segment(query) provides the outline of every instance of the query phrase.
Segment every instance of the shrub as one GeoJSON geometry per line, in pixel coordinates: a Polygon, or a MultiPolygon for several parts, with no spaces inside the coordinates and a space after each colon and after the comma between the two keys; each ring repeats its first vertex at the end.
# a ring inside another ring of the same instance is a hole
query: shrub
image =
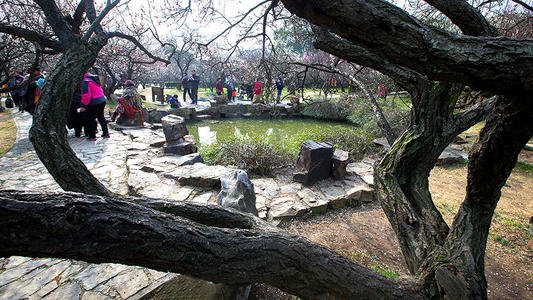
{"type": "Polygon", "coordinates": [[[347,101],[347,98],[336,98],[334,99],[320,100],[316,100],[310,103],[303,108],[301,114],[304,116],[316,118],[321,119],[343,121],[347,120],[348,116],[352,113],[353,109],[352,101],[347,101]]]}
{"type": "Polygon", "coordinates": [[[256,137],[242,136],[233,138],[204,147],[200,150],[202,155],[208,164],[232,165],[245,170],[251,174],[262,175],[270,175],[276,169],[290,165],[290,158],[287,152],[280,149],[269,143],[268,139],[263,137],[256,137]]]}
{"type": "Polygon", "coordinates": [[[251,174],[264,175],[269,175],[276,169],[294,165],[300,150],[302,144],[307,140],[313,140],[319,142],[327,142],[333,145],[337,149],[341,149],[349,152],[353,161],[359,159],[372,148],[372,141],[376,136],[356,127],[348,129],[344,126],[339,125],[327,129],[323,128],[309,128],[301,130],[299,133],[281,138],[271,139],[269,135],[255,136],[250,137],[249,135],[234,137],[200,148],[200,152],[208,164],[232,165],[245,170],[251,174]]]}

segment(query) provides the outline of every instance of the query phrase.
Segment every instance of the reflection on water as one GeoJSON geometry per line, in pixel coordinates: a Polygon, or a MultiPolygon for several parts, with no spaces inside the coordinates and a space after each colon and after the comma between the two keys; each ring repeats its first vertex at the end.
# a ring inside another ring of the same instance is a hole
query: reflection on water
{"type": "MultiPolygon", "coordinates": [[[[217,142],[217,131],[213,131],[210,126],[201,126],[197,127],[197,131],[198,129],[197,137],[200,146],[205,146],[213,144],[217,142]]],[[[233,129],[233,135],[240,138],[249,138],[248,132],[243,135],[240,128],[235,126],[233,129]]],[[[274,128],[270,128],[266,130],[265,135],[271,137],[274,132],[274,128]]],[[[269,140],[267,137],[267,141],[269,140]]]]}
{"type": "Polygon", "coordinates": [[[246,138],[261,136],[265,137],[267,141],[279,141],[292,140],[295,135],[299,135],[305,132],[310,132],[319,133],[325,130],[343,131],[344,130],[353,130],[355,126],[346,124],[305,119],[281,120],[260,120],[240,119],[220,120],[205,121],[188,125],[190,133],[194,135],[199,146],[201,147],[225,140],[233,137],[246,138]]]}
{"type": "Polygon", "coordinates": [[[211,131],[210,127],[208,126],[204,126],[202,127],[198,127],[198,133],[199,145],[204,146],[216,143],[217,139],[217,132],[215,131],[211,131]]]}

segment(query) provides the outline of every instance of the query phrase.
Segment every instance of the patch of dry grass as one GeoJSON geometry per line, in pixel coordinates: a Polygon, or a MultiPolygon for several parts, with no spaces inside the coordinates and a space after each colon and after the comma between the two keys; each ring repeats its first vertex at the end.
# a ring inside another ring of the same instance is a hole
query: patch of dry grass
{"type": "Polygon", "coordinates": [[[0,114],[0,157],[2,157],[5,153],[11,149],[16,140],[16,131],[17,131],[15,123],[10,112],[6,111],[0,114]]]}
{"type": "MultiPolygon", "coordinates": [[[[516,166],[502,190],[502,194],[494,215],[487,244],[486,267],[486,274],[489,284],[489,297],[494,298],[522,297],[533,293],[533,238],[528,232],[528,225],[529,217],[533,215],[533,203],[531,195],[533,188],[533,173],[516,166]]],[[[467,166],[461,166],[452,168],[444,168],[438,167],[433,170],[430,177],[430,188],[434,202],[448,224],[451,225],[454,217],[465,196],[467,166]]]]}

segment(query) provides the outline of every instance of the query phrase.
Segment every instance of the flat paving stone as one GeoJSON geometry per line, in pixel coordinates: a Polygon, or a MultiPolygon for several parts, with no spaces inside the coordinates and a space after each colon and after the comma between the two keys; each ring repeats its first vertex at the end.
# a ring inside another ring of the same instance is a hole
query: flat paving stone
{"type": "Polygon", "coordinates": [[[178,181],[181,185],[187,185],[196,187],[209,188],[217,189],[220,188],[220,177],[225,174],[233,170],[224,166],[208,166],[202,163],[196,163],[196,164],[184,166],[173,171],[169,173],[164,174],[165,177],[174,179],[178,181]]]}

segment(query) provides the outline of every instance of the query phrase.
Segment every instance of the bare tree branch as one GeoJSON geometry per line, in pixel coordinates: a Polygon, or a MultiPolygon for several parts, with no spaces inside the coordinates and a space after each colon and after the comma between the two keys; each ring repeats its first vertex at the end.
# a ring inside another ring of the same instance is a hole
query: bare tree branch
{"type": "MultiPolygon", "coordinates": [[[[84,33],[83,38],[84,40],[88,41],[92,34],[94,32],[98,29],[99,31],[101,28],[101,22],[105,17],[115,6],[119,4],[120,0],[114,0],[113,2],[109,1],[108,0],[106,5],[100,14],[95,18],[91,20],[91,24],[88,30],[84,33]]],[[[91,1],[87,0],[84,1],[89,2],[93,3],[92,2],[92,0],[91,1]]]]}
{"type": "Polygon", "coordinates": [[[128,40],[134,44],[143,52],[149,57],[155,61],[159,61],[164,63],[168,65],[171,62],[166,59],[161,58],[154,55],[141,44],[135,37],[119,32],[111,32],[106,34],[108,39],[116,37],[128,40]]]}
{"type": "Polygon", "coordinates": [[[64,48],[63,44],[59,41],[50,38],[42,34],[35,31],[3,23],[0,23],[0,32],[1,32],[24,39],[31,42],[39,44],[43,47],[53,49],[61,52],[64,48]]]}
{"type": "Polygon", "coordinates": [[[510,0],[522,6],[531,12],[533,12],[533,6],[529,5],[526,3],[520,0],[510,0]]]}
{"type": "Polygon", "coordinates": [[[262,1],[258,4],[250,9],[245,13],[244,13],[242,17],[234,23],[230,24],[231,25],[227,27],[221,32],[209,41],[206,43],[201,45],[206,47],[225,34],[234,27],[241,23],[248,18],[249,15],[258,8],[266,4],[267,3],[271,2],[271,0],[265,0],[263,1],[262,1]]]}

